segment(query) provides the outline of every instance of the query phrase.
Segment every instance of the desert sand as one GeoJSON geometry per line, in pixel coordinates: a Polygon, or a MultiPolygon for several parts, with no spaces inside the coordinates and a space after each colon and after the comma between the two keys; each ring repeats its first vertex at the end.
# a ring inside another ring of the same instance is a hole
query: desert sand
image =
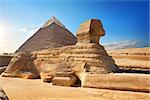
{"type": "Polygon", "coordinates": [[[42,80],[38,79],[30,79],[14,78],[10,78],[0,77],[0,84],[2,88],[3,88],[10,100],[150,100],[150,93],[139,92],[125,91],[108,90],[102,89],[87,88],[77,87],[70,87],[58,86],[54,86],[50,83],[43,83],[42,80]]]}
{"type": "Polygon", "coordinates": [[[112,57],[115,61],[115,63],[120,69],[131,70],[129,69],[134,70],[145,71],[149,71],[150,69],[150,48],[148,47],[146,48],[132,48],[128,49],[114,50],[109,50],[107,51],[110,56],[112,56],[112,57]]]}

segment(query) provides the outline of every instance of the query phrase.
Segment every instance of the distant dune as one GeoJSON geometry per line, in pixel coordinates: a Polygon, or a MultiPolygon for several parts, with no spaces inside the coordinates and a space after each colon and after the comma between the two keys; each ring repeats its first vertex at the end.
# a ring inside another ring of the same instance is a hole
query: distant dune
{"type": "Polygon", "coordinates": [[[150,70],[150,47],[146,47],[148,48],[133,48],[129,49],[115,50],[109,50],[107,51],[110,56],[112,56],[112,57],[115,61],[116,65],[118,65],[120,69],[125,70],[135,70],[136,72],[139,71],[139,72],[142,71],[146,71],[148,74],[150,70]]]}
{"type": "Polygon", "coordinates": [[[144,48],[132,48],[128,49],[114,50],[108,50],[108,53],[111,54],[124,54],[129,55],[127,54],[132,55],[150,55],[150,47],[146,47],[144,48]]]}

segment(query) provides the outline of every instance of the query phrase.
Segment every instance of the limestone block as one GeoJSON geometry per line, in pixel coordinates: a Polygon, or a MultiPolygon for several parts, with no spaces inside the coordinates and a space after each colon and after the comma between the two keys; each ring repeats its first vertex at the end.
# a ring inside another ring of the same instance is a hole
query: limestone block
{"type": "Polygon", "coordinates": [[[76,80],[77,80],[75,76],[70,76],[72,77],[54,77],[52,80],[53,85],[66,86],[73,86],[75,84],[76,80]]]}
{"type": "Polygon", "coordinates": [[[41,71],[40,76],[44,83],[45,82],[51,82],[53,77],[53,74],[51,73],[46,72],[48,73],[46,73],[42,72],[41,71]]]}
{"type": "Polygon", "coordinates": [[[85,79],[83,86],[86,87],[98,88],[102,89],[106,89],[123,90],[133,91],[144,92],[150,92],[150,75],[142,74],[137,74],[121,73],[113,73],[109,74],[88,74],[85,79]]]}
{"type": "Polygon", "coordinates": [[[23,53],[16,54],[11,60],[8,66],[2,75],[3,77],[7,76],[5,77],[11,77],[9,76],[13,77],[17,77],[30,78],[38,78],[39,76],[38,72],[33,62],[33,59],[31,54],[27,52],[23,52],[23,53]]]}
{"type": "Polygon", "coordinates": [[[55,76],[58,77],[69,77],[74,76],[74,72],[72,71],[68,72],[56,72],[55,76]]]}

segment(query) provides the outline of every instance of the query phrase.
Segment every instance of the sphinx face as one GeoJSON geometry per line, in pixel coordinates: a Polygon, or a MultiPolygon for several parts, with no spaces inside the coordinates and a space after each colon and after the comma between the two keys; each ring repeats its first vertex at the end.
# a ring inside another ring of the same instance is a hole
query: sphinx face
{"type": "Polygon", "coordinates": [[[94,19],[93,19],[91,23],[91,29],[90,33],[93,35],[100,36],[104,36],[105,34],[105,29],[104,31],[103,26],[100,20],[94,19]]]}

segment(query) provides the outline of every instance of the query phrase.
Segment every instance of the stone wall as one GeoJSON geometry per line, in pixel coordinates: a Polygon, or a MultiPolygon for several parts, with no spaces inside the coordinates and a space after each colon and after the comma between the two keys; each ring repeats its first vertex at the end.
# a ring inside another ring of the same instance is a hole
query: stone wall
{"type": "Polygon", "coordinates": [[[9,63],[12,57],[13,56],[5,55],[0,55],[0,67],[3,66],[7,66],[9,63]]]}
{"type": "Polygon", "coordinates": [[[85,79],[83,86],[86,87],[98,88],[103,89],[109,89],[120,90],[133,91],[150,92],[150,75],[142,74],[137,74],[121,73],[114,73],[112,74],[88,74],[85,79]]]}

